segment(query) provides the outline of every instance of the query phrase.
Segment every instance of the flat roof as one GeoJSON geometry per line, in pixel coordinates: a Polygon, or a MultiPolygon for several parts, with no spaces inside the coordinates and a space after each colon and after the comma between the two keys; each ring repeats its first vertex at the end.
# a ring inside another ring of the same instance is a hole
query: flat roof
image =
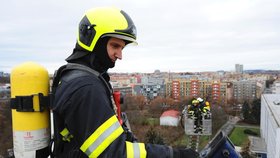
{"type": "Polygon", "coordinates": [[[270,110],[276,122],[278,127],[280,127],[280,94],[263,94],[263,99],[264,97],[266,104],[267,102],[268,107],[270,110]]]}
{"type": "Polygon", "coordinates": [[[263,139],[259,137],[249,136],[250,144],[250,151],[256,153],[267,153],[266,147],[266,143],[265,143],[264,139],[263,139]]]}

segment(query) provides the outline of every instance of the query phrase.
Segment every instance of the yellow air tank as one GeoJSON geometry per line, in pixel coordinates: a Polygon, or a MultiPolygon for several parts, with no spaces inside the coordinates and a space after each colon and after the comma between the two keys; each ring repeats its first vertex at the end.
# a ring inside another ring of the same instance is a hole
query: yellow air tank
{"type": "Polygon", "coordinates": [[[48,147],[50,140],[50,113],[48,104],[49,84],[49,78],[48,71],[42,66],[36,63],[32,62],[27,62],[17,66],[12,69],[11,76],[11,98],[12,118],[13,136],[13,140],[14,154],[16,158],[46,158],[49,154],[48,147]]]}

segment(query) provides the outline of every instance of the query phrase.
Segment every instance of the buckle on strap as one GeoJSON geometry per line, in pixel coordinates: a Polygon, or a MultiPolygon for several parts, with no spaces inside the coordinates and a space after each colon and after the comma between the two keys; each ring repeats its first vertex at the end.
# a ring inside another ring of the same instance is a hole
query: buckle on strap
{"type": "Polygon", "coordinates": [[[45,96],[41,93],[37,93],[39,94],[35,94],[28,96],[15,96],[15,98],[11,98],[10,103],[11,110],[12,109],[16,109],[16,111],[21,112],[43,112],[48,106],[49,108],[50,102],[50,98],[49,96],[45,96]],[[34,105],[34,101],[36,104],[36,97],[38,98],[38,102],[37,102],[38,107],[36,108],[34,105]]]}
{"type": "Polygon", "coordinates": [[[74,137],[69,131],[67,128],[64,128],[60,133],[62,137],[62,140],[65,141],[70,142],[73,137],[74,137]]]}

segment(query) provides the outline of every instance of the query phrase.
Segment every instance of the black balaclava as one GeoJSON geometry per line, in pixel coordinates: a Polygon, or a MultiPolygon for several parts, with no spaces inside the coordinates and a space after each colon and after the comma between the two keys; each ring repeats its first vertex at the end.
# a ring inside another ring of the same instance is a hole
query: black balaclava
{"type": "Polygon", "coordinates": [[[115,63],[110,60],[107,50],[107,44],[110,38],[111,37],[105,37],[99,39],[96,44],[95,47],[92,52],[87,51],[82,48],[77,44],[73,51],[72,55],[66,59],[67,62],[72,63],[76,63],[80,64],[85,65],[101,73],[102,73],[106,72],[109,68],[113,68],[115,65],[115,63]]]}

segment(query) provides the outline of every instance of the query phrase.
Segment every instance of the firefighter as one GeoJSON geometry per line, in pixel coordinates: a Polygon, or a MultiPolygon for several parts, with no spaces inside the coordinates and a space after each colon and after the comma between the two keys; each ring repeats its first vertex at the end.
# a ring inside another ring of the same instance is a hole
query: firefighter
{"type": "Polygon", "coordinates": [[[122,50],[128,44],[136,42],[136,28],[132,20],[127,13],[116,8],[107,7],[95,8],[87,11],[80,22],[78,31],[77,42],[72,54],[65,60],[69,63],[58,69],[55,75],[53,86],[54,98],[54,102],[52,108],[54,116],[54,157],[97,157],[120,158],[132,158],[137,157],[146,158],[172,158],[187,158],[198,157],[196,152],[190,149],[178,149],[162,145],[140,143],[126,136],[127,132],[118,121],[117,116],[116,107],[112,98],[112,89],[109,81],[110,79],[107,70],[114,67],[116,61],[122,59],[122,50]]]}
{"type": "Polygon", "coordinates": [[[188,113],[190,116],[194,116],[195,112],[199,105],[199,101],[196,99],[195,99],[191,101],[191,105],[188,106],[188,113]]]}
{"type": "Polygon", "coordinates": [[[192,100],[192,104],[189,110],[189,113],[194,120],[194,131],[195,133],[202,132],[202,113],[199,102],[197,99],[193,99],[195,100],[192,100]]]}
{"type": "Polygon", "coordinates": [[[205,99],[199,98],[196,99],[199,101],[199,106],[203,114],[205,119],[209,119],[211,117],[210,108],[210,103],[209,102],[204,100],[205,99]]]}
{"type": "Polygon", "coordinates": [[[199,103],[199,107],[201,110],[202,112],[204,107],[205,107],[205,103],[204,99],[203,99],[199,97],[198,96],[197,100],[199,103]]]}
{"type": "Polygon", "coordinates": [[[205,107],[203,109],[204,114],[205,113],[204,117],[206,118],[204,119],[211,119],[211,113],[210,108],[210,104],[207,100],[205,103],[205,107]]]}

